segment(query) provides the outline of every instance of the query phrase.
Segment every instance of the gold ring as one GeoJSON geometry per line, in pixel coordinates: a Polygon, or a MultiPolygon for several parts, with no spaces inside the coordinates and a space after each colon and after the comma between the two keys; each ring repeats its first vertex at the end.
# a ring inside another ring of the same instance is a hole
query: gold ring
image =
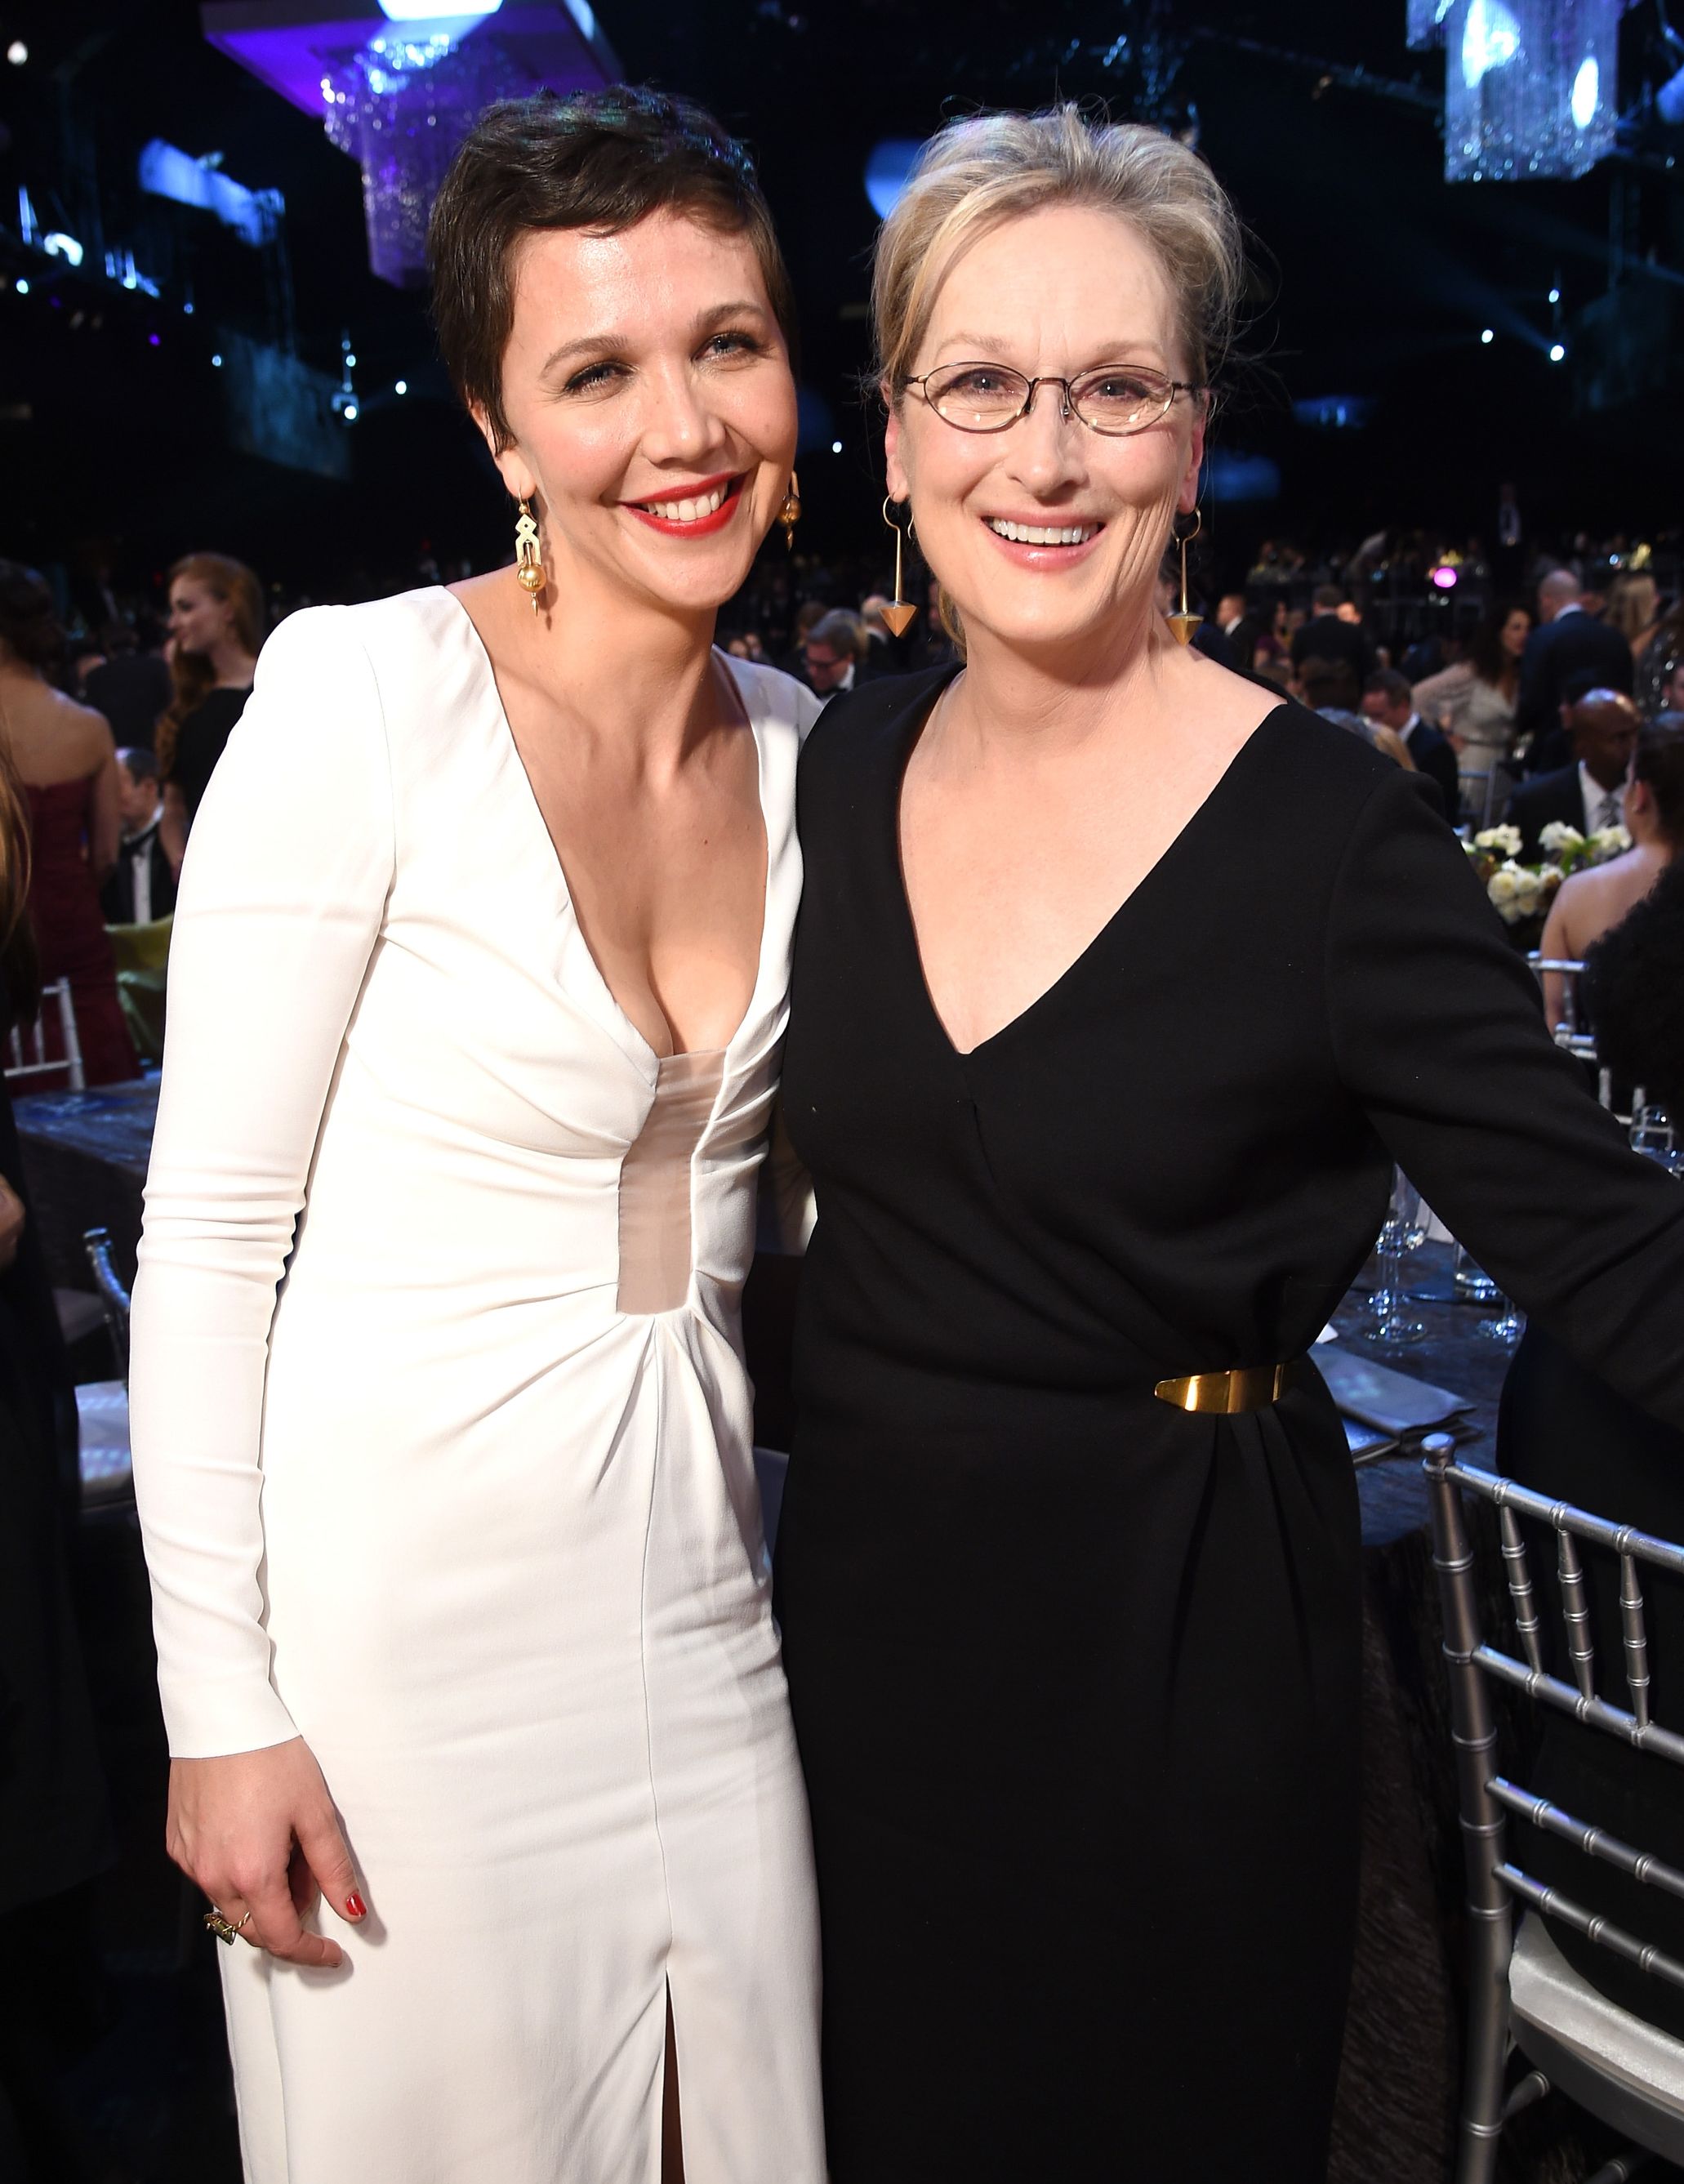
{"type": "Polygon", "coordinates": [[[249,1908],[237,1922],[230,1922],[215,1906],[204,1914],[203,1924],[225,1945],[231,1946],[242,1930],[254,1916],[249,1908]]]}

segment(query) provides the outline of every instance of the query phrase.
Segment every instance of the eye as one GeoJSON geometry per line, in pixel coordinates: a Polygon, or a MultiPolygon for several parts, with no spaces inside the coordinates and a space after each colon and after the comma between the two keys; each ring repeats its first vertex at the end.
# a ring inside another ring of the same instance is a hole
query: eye
{"type": "Polygon", "coordinates": [[[703,355],[717,360],[738,355],[757,355],[762,353],[763,344],[751,333],[741,329],[720,332],[711,337],[704,347],[703,355]]]}
{"type": "Polygon", "coordinates": [[[605,359],[583,368],[567,380],[563,391],[568,394],[584,393],[602,391],[623,372],[624,367],[611,359],[605,359]]]}
{"type": "Polygon", "coordinates": [[[998,396],[1006,392],[1011,385],[1011,378],[1003,370],[987,365],[972,365],[960,368],[943,386],[942,393],[980,397],[998,396]]]}

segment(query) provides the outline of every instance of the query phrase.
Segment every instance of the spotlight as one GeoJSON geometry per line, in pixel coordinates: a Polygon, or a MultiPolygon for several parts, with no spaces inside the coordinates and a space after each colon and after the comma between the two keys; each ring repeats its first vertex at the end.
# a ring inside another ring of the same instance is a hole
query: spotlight
{"type": "Polygon", "coordinates": [[[31,292],[31,285],[27,278],[19,277],[14,283],[16,292],[21,296],[27,296],[31,292]]]}
{"type": "Polygon", "coordinates": [[[1557,305],[1561,301],[1561,292],[1559,286],[1553,286],[1547,294],[1547,301],[1552,305],[1557,305]]]}
{"type": "Polygon", "coordinates": [[[220,353],[214,353],[209,359],[213,368],[221,368],[224,360],[220,353]]]}
{"type": "Polygon", "coordinates": [[[192,301],[189,300],[184,303],[182,308],[185,315],[193,315],[195,308],[192,301]]]}
{"type": "Polygon", "coordinates": [[[834,454],[840,454],[844,449],[844,443],[839,440],[834,440],[831,444],[831,452],[834,454]]]}
{"type": "Polygon", "coordinates": [[[14,40],[8,46],[6,58],[10,64],[16,66],[26,64],[29,56],[27,45],[21,40],[14,40]]]}
{"type": "Polygon", "coordinates": [[[355,421],[359,415],[358,404],[354,401],[349,401],[345,404],[342,413],[345,422],[350,424],[355,421]]]}
{"type": "Polygon", "coordinates": [[[403,379],[399,379],[395,383],[394,391],[397,395],[403,396],[408,393],[408,382],[403,379]]]}
{"type": "Polygon", "coordinates": [[[355,368],[358,359],[354,353],[345,352],[343,359],[345,366],[349,369],[355,368]]]}
{"type": "Polygon", "coordinates": [[[1553,364],[1559,364],[1565,359],[1566,351],[1564,346],[1559,343],[1553,343],[1548,351],[1549,360],[1553,364]]]}
{"type": "Polygon", "coordinates": [[[1434,567],[1430,573],[1431,583],[1441,591],[1447,591],[1458,585],[1458,573],[1455,567],[1447,564],[1441,563],[1434,567]]]}
{"type": "Polygon", "coordinates": [[[1491,345],[1494,340],[1494,330],[1489,327],[1482,329],[1480,338],[1482,345],[1491,345]]]}
{"type": "Polygon", "coordinates": [[[161,345],[161,337],[155,332],[148,335],[148,346],[156,348],[161,345]]]}

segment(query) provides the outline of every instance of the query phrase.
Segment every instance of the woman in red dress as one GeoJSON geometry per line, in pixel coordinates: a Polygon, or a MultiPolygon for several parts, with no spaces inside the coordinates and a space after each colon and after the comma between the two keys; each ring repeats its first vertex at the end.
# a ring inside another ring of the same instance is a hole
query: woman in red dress
{"type": "MultiPolygon", "coordinates": [[[[31,868],[28,905],[45,983],[69,978],[86,1084],[92,1085],[127,1080],[138,1075],[137,1059],[119,1004],[114,962],[98,902],[99,885],[115,861],[119,837],[115,755],[110,729],[101,715],[64,697],[47,678],[64,646],[50,595],[39,576],[15,563],[0,561],[0,732],[24,788],[31,827],[31,868]]],[[[49,1005],[44,1014],[49,1056],[64,1053],[58,1012],[49,1005]]]]}

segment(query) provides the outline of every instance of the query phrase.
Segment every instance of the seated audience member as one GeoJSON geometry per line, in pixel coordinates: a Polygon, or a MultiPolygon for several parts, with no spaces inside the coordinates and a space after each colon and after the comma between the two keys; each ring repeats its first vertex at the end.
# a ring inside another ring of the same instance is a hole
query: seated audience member
{"type": "MultiPolygon", "coordinates": [[[[1517,1351],[1501,1401],[1496,1467],[1531,1489],[1674,1540],[1684,1540],[1684,1435],[1649,1418],[1576,1363],[1533,1323],[1517,1351]]],[[[1639,1083],[1675,1117],[1684,1113],[1684,859],[1668,865],[1650,894],[1592,950],[1585,994],[1601,1060],[1620,1080],[1639,1083]]],[[[1585,1822],[1678,1867],[1684,1867],[1684,1807],[1674,1769],[1541,1706],[1536,1713],[1536,1750],[1525,1785],[1585,1822]]],[[[1675,1958],[1684,1958],[1684,1902],[1529,1825],[1515,1824],[1511,1856],[1526,1873],[1675,1958]]],[[[1684,2039],[1684,1992],[1553,1919],[1549,1931],[1570,1964],[1608,1998],[1684,2039]]],[[[1676,1727],[1684,1654],[1684,1580],[1640,1565],[1648,1643],[1657,1668],[1659,1718],[1676,1727]]],[[[1606,1694],[1623,1704],[1620,1565],[1612,1558],[1581,1547],[1595,1648],[1606,1694]]],[[[1553,1605],[1555,1550],[1547,1529],[1527,1527],[1533,1585],[1539,1600],[1553,1605]]],[[[1560,1617],[1547,1610],[1556,1674],[1571,1679],[1560,1641],[1560,1617]]]]}
{"type": "MultiPolygon", "coordinates": [[[[48,589],[39,575],[14,563],[0,562],[0,738],[20,783],[30,821],[29,912],[45,983],[69,982],[86,1083],[93,1086],[136,1077],[137,1059],[118,996],[111,946],[99,906],[99,886],[115,862],[120,833],[115,753],[103,716],[66,698],[49,679],[62,655],[62,637],[48,589]]],[[[48,1059],[64,1058],[58,1013],[50,1008],[43,1021],[48,1059]]]]}
{"type": "Polygon", "coordinates": [[[1532,622],[1525,607],[1498,604],[1486,614],[1475,630],[1465,660],[1416,682],[1412,694],[1416,711],[1446,731],[1457,751],[1463,772],[1487,775],[1508,760],[1514,743],[1521,658],[1532,622]]]}
{"type": "Polygon", "coordinates": [[[1291,636],[1290,650],[1292,665],[1302,674],[1305,664],[1312,658],[1343,661],[1349,666],[1359,686],[1376,665],[1375,651],[1347,594],[1338,585],[1329,584],[1318,587],[1313,595],[1313,616],[1291,636]]]}
{"type": "Polygon", "coordinates": [[[1522,832],[1521,861],[1537,861],[1543,827],[1554,822],[1563,822],[1586,835],[1621,823],[1622,795],[1642,722],[1631,699],[1606,688],[1592,687],[1562,709],[1570,761],[1522,785],[1510,799],[1505,819],[1522,832]]]}
{"type": "MultiPolygon", "coordinates": [[[[1552,904],[1540,945],[1545,958],[1578,960],[1649,893],[1684,843],[1684,734],[1657,724],[1642,729],[1622,796],[1622,821],[1633,846],[1606,864],[1581,869],[1564,881],[1552,904]]],[[[1561,973],[1544,974],[1544,995],[1547,1020],[1553,1024],[1562,1019],[1564,982],[1561,973]]]]}
{"type": "Polygon", "coordinates": [[[1539,621],[1528,638],[1522,656],[1517,709],[1517,731],[1532,739],[1525,757],[1528,772],[1548,771],[1550,761],[1545,740],[1555,724],[1572,677],[1584,673],[1593,677],[1598,686],[1629,696],[1634,688],[1634,667],[1630,644],[1619,631],[1609,627],[1589,610],[1582,581],[1569,570],[1557,569],[1547,574],[1537,588],[1539,621]]]}
{"type": "Polygon", "coordinates": [[[102,910],[107,924],[148,924],[173,913],[177,883],[161,841],[163,802],[156,760],[150,750],[127,747],[117,752],[118,805],[120,830],[117,861],[101,890],[102,910]]]}
{"type": "Polygon", "coordinates": [[[118,747],[153,749],[159,720],[172,703],[175,688],[170,666],[163,653],[164,632],[150,613],[138,616],[133,633],[120,625],[107,634],[105,660],[86,677],[83,695],[86,702],[105,716],[118,747]]]}
{"type": "Polygon", "coordinates": [[[1356,674],[1345,660],[1328,660],[1313,655],[1306,660],[1297,677],[1297,693],[1303,703],[1322,716],[1358,737],[1411,771],[1415,764],[1408,749],[1394,731],[1364,716],[1359,710],[1359,688],[1356,674]]]}
{"type": "Polygon", "coordinates": [[[1434,783],[1439,791],[1447,818],[1454,825],[1459,816],[1459,777],[1456,752],[1447,738],[1415,710],[1409,682],[1396,670],[1384,669],[1370,673],[1363,687],[1360,710],[1371,724],[1391,729],[1404,744],[1415,767],[1434,783]]]}
{"type": "Polygon", "coordinates": [[[263,599],[258,579],[244,565],[220,554],[200,553],[184,557],[170,571],[170,602],[174,700],[159,725],[156,744],[164,794],[164,844],[174,872],[179,874],[188,832],[210,777],[249,696],[263,633],[263,599]]]}
{"type": "Polygon", "coordinates": [[[801,648],[800,663],[805,680],[822,700],[854,688],[866,650],[865,628],[859,616],[843,610],[834,610],[815,622],[801,648]]]}

